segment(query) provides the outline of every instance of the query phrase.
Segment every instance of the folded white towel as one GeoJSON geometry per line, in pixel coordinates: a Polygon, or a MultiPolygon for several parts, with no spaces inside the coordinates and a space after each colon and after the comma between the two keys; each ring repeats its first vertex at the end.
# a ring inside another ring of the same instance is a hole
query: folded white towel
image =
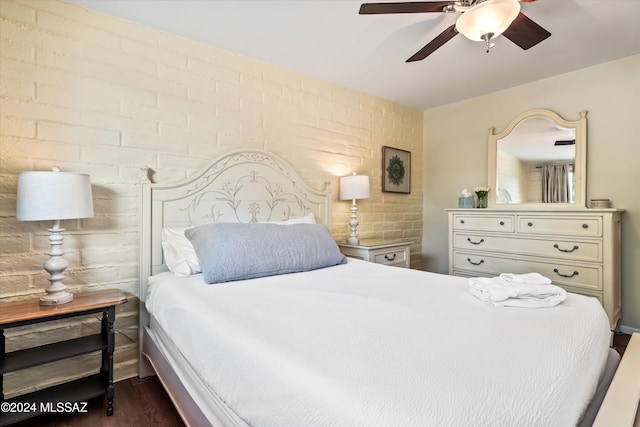
{"type": "MultiPolygon", "coordinates": [[[[536,284],[520,283],[522,276],[515,280],[506,280],[502,276],[490,278],[478,277],[469,279],[470,293],[482,301],[489,302],[496,306],[507,306],[532,308],[543,307],[551,307],[559,304],[566,299],[566,291],[558,286],[552,285],[550,281],[543,283],[544,276],[539,275],[537,276],[529,276],[532,282],[537,282],[542,284],[536,284]]],[[[508,279],[514,279],[510,275],[508,279]]]]}

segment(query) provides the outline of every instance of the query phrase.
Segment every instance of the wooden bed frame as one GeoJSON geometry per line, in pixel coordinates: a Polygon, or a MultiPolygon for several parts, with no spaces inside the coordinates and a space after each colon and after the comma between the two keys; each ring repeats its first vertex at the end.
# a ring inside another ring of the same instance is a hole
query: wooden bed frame
{"type": "Polygon", "coordinates": [[[593,425],[593,427],[640,427],[640,333],[633,333],[631,338],[601,406],[593,425]]]}
{"type": "MultiPolygon", "coordinates": [[[[170,186],[151,184],[147,179],[141,185],[140,271],[139,358],[139,377],[143,378],[157,374],[186,424],[200,426],[209,424],[206,417],[173,370],[153,338],[154,334],[149,328],[150,318],[145,306],[148,276],[167,270],[162,254],[161,233],[163,227],[186,227],[215,221],[234,222],[275,221],[301,217],[312,211],[318,221],[331,227],[331,195],[329,183],[324,183],[324,192],[307,187],[287,162],[268,152],[251,148],[233,151],[213,161],[199,174],[182,182],[170,186]]],[[[634,334],[609,388],[594,424],[599,427],[640,427],[638,404],[640,400],[640,334],[634,334]]],[[[241,426],[247,425],[221,403],[216,411],[214,425],[241,426]]]]}

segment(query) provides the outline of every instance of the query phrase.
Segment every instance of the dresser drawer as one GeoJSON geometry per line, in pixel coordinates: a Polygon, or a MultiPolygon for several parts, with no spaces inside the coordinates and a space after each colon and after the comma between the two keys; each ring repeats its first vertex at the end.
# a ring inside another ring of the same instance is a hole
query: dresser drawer
{"type": "Polygon", "coordinates": [[[550,239],[518,238],[514,236],[506,236],[486,235],[467,233],[454,233],[453,244],[456,249],[472,250],[543,256],[561,260],[580,260],[602,262],[602,242],[598,240],[550,239]]]}
{"type": "Polygon", "coordinates": [[[478,277],[490,277],[494,275],[490,273],[473,272],[461,270],[452,270],[451,274],[452,276],[469,278],[478,277]]]}
{"type": "Polygon", "coordinates": [[[595,291],[603,290],[602,279],[602,268],[597,265],[577,265],[560,262],[541,262],[537,260],[516,259],[497,256],[490,256],[468,252],[454,252],[454,270],[469,270],[478,271],[482,277],[488,273],[496,275],[502,273],[511,273],[520,274],[532,272],[536,272],[550,279],[553,283],[561,285],[568,285],[578,289],[583,289],[595,291]]]}
{"type": "Polygon", "coordinates": [[[523,269],[519,272],[526,272],[535,271],[551,279],[554,284],[571,286],[577,289],[599,291],[603,290],[601,267],[593,265],[589,266],[582,266],[563,263],[548,263],[524,262],[521,266],[523,269]]]}
{"type": "Polygon", "coordinates": [[[498,215],[494,216],[455,214],[457,215],[453,215],[453,230],[469,230],[495,232],[504,232],[513,233],[515,229],[514,219],[514,215],[498,215]]]}
{"type": "Polygon", "coordinates": [[[501,236],[466,233],[454,233],[453,240],[454,248],[469,250],[508,252],[513,252],[516,250],[517,240],[514,236],[501,236]]]}
{"type": "Polygon", "coordinates": [[[492,275],[497,275],[503,272],[514,272],[516,260],[499,256],[487,255],[481,253],[465,252],[461,252],[455,251],[453,257],[453,268],[457,270],[471,270],[486,273],[492,273],[492,275]]]}
{"type": "Polygon", "coordinates": [[[523,234],[548,235],[581,236],[598,237],[602,235],[602,217],[583,217],[577,218],[571,217],[527,216],[518,216],[517,225],[517,232],[523,234]]]}

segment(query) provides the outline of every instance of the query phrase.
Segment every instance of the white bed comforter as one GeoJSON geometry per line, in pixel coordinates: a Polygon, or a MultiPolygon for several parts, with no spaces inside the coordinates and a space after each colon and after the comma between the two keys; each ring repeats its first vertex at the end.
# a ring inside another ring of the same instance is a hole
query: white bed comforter
{"type": "Polygon", "coordinates": [[[607,317],[596,299],[571,294],[557,307],[533,309],[491,306],[470,295],[466,279],[380,265],[349,259],[348,264],[307,272],[207,286],[199,275],[180,279],[167,272],[151,278],[147,308],[200,377],[237,414],[252,426],[316,427],[352,426],[576,426],[592,397],[605,366],[610,338],[607,317]]]}

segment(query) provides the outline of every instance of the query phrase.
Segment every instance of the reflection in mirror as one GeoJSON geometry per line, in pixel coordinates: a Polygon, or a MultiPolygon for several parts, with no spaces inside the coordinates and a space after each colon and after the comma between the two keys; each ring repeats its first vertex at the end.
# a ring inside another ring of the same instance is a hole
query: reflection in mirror
{"type": "Polygon", "coordinates": [[[541,109],[536,109],[521,114],[511,121],[505,130],[497,134],[491,128],[489,135],[489,183],[495,190],[489,204],[504,207],[522,204],[535,204],[541,207],[549,206],[585,207],[586,129],[586,111],[581,112],[579,121],[567,121],[552,111],[541,109]]]}
{"type": "Polygon", "coordinates": [[[496,189],[497,203],[574,203],[575,195],[574,181],[575,151],[575,129],[563,127],[546,117],[534,115],[519,122],[511,133],[497,141],[497,160],[496,189]]]}

